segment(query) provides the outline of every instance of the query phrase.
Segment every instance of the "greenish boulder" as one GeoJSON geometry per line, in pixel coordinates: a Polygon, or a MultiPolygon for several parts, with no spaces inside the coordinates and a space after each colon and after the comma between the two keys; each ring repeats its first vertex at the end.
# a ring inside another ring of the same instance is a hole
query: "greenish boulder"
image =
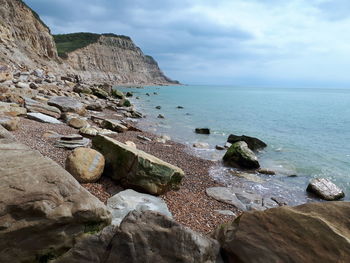
{"type": "Polygon", "coordinates": [[[109,96],[108,92],[105,91],[99,88],[93,88],[92,93],[93,91],[93,95],[97,96],[98,98],[105,99],[109,96]]]}
{"type": "Polygon", "coordinates": [[[112,96],[114,96],[116,98],[120,99],[124,99],[125,97],[125,95],[123,94],[124,93],[116,89],[112,89],[112,96]]]}
{"type": "Polygon", "coordinates": [[[152,194],[157,195],[163,194],[169,190],[178,189],[182,179],[184,177],[184,173],[181,169],[140,150],[133,148],[106,136],[98,135],[93,140],[93,147],[104,155],[106,162],[105,169],[105,173],[110,176],[115,180],[119,181],[124,186],[152,194]]]}
{"type": "Polygon", "coordinates": [[[130,107],[131,106],[131,102],[129,100],[125,99],[123,105],[125,107],[130,107]]]}
{"type": "Polygon", "coordinates": [[[227,151],[223,158],[224,163],[230,166],[251,169],[256,169],[260,167],[260,165],[256,156],[248,147],[247,143],[243,141],[239,141],[231,145],[231,146],[227,151]]]}

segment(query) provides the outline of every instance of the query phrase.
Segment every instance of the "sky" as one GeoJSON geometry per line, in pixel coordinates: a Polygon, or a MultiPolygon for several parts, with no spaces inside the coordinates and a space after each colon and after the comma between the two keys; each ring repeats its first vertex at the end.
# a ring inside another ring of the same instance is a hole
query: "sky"
{"type": "Polygon", "coordinates": [[[38,13],[54,34],[80,32],[109,33],[121,34],[130,36],[143,52],[154,57],[165,74],[171,78],[187,84],[209,84],[264,86],[279,86],[298,87],[305,86],[350,87],[350,1],[346,0],[73,0],[26,0],[24,1],[38,13]]]}

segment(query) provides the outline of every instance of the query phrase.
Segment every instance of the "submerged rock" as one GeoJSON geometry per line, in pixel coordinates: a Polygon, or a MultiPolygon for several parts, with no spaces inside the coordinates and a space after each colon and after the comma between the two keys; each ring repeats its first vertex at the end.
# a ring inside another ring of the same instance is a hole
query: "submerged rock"
{"type": "Polygon", "coordinates": [[[179,168],[163,161],[153,156],[142,151],[126,145],[118,141],[105,136],[99,135],[93,138],[93,147],[103,154],[106,160],[106,165],[105,172],[115,180],[120,181],[122,185],[144,191],[148,193],[157,195],[162,194],[172,189],[177,189],[181,181],[184,176],[184,172],[179,168]]]}
{"type": "Polygon", "coordinates": [[[289,207],[285,206],[264,211],[245,212],[235,220],[230,223],[220,225],[215,231],[212,236],[220,242],[221,246],[222,255],[225,262],[257,263],[264,262],[293,262],[297,263],[302,262],[350,262],[350,237],[349,226],[350,202],[338,202],[326,203],[322,203],[310,203],[295,207],[289,207]]]}
{"type": "Polygon", "coordinates": [[[268,145],[265,143],[257,138],[244,135],[240,136],[239,136],[232,134],[228,137],[227,143],[228,142],[232,144],[237,142],[242,141],[246,142],[250,150],[254,151],[265,148],[268,145]]]}
{"type": "Polygon", "coordinates": [[[230,166],[234,167],[238,167],[250,169],[256,169],[260,167],[260,165],[257,158],[253,152],[249,149],[247,144],[243,141],[239,141],[231,145],[231,146],[227,151],[223,158],[224,163],[230,166]]]}
{"type": "Polygon", "coordinates": [[[325,178],[316,178],[311,180],[307,188],[307,191],[315,194],[323,199],[330,201],[338,200],[344,197],[345,195],[343,191],[337,186],[329,180],[325,178]]]}
{"type": "Polygon", "coordinates": [[[210,132],[210,129],[208,128],[196,128],[195,131],[197,134],[208,134],[209,136],[210,132]]]}
{"type": "Polygon", "coordinates": [[[142,212],[148,210],[160,213],[171,218],[172,216],[165,202],[160,198],[147,194],[139,193],[131,189],[127,189],[115,195],[107,200],[107,206],[112,215],[112,224],[119,226],[121,222],[124,218],[130,211],[137,210],[142,212]]]}

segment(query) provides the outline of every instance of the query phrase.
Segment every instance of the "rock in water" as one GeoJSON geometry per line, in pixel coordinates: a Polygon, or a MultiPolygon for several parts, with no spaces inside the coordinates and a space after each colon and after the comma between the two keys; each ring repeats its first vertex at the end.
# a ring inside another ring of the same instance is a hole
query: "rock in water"
{"type": "Polygon", "coordinates": [[[118,263],[138,263],[142,262],[149,263],[213,263],[220,262],[219,249],[218,242],[208,237],[199,234],[160,214],[149,211],[133,211],[124,219],[119,228],[107,227],[100,233],[89,237],[78,242],[76,246],[62,257],[55,261],[55,263],[118,263]]]}
{"type": "Polygon", "coordinates": [[[88,148],[84,148],[80,147],[82,148],[77,148],[67,157],[66,162],[66,170],[74,176],[79,182],[84,183],[89,183],[96,182],[101,176],[103,172],[105,164],[105,160],[102,154],[101,154],[95,150],[88,148]]]}
{"type": "Polygon", "coordinates": [[[267,262],[293,262],[297,263],[304,262],[350,262],[350,235],[349,226],[350,202],[334,202],[326,203],[310,203],[295,207],[289,207],[285,206],[264,211],[245,212],[231,223],[225,224],[217,228],[213,235],[220,243],[223,259],[227,262],[254,263],[267,262]]]}
{"type": "Polygon", "coordinates": [[[84,115],[86,113],[85,106],[74,98],[61,96],[55,96],[57,97],[52,97],[48,102],[49,105],[54,106],[58,108],[63,112],[72,112],[76,113],[80,115],[84,115]]]}
{"type": "Polygon", "coordinates": [[[306,190],[315,194],[323,199],[330,201],[338,200],[344,197],[345,195],[343,191],[337,186],[329,180],[325,178],[316,178],[311,180],[306,190]]]}
{"type": "Polygon", "coordinates": [[[239,136],[232,134],[228,137],[227,143],[228,142],[232,144],[237,142],[242,141],[246,142],[249,148],[253,151],[254,151],[265,148],[268,145],[259,139],[254,137],[246,136],[245,135],[239,136]]]}
{"type": "Polygon", "coordinates": [[[58,256],[68,250],[84,232],[97,231],[109,224],[111,219],[110,214],[104,204],[82,187],[72,176],[56,163],[48,158],[43,157],[40,153],[16,142],[10,134],[0,126],[0,190],[0,246],[1,262],[40,262],[52,256],[58,256]]]}
{"type": "Polygon", "coordinates": [[[110,211],[112,215],[112,224],[119,226],[121,222],[128,213],[133,210],[144,211],[148,210],[160,213],[171,218],[172,216],[165,202],[160,198],[147,194],[139,193],[131,189],[120,192],[107,200],[107,206],[110,211]]]}
{"type": "Polygon", "coordinates": [[[227,151],[223,158],[225,164],[229,165],[233,167],[238,167],[250,169],[256,169],[260,167],[260,165],[257,158],[253,152],[249,149],[247,143],[243,141],[239,141],[231,145],[231,146],[227,151]]]}
{"type": "Polygon", "coordinates": [[[210,133],[210,129],[208,128],[196,128],[195,131],[197,134],[205,134],[209,135],[210,133]]]}
{"type": "Polygon", "coordinates": [[[99,135],[93,138],[93,147],[103,154],[106,160],[106,167],[104,171],[114,179],[121,182],[125,186],[137,189],[140,189],[148,193],[157,195],[162,194],[169,190],[178,188],[181,181],[184,176],[184,172],[179,168],[163,161],[153,156],[142,151],[126,145],[118,141],[105,136],[99,135]]]}

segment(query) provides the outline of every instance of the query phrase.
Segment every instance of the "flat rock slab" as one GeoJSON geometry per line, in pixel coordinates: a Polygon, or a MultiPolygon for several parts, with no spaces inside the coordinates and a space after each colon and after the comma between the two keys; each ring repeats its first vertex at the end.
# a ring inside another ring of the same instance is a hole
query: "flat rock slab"
{"type": "Polygon", "coordinates": [[[1,262],[41,262],[48,253],[55,255],[74,245],[76,238],[89,231],[92,227],[96,230],[101,229],[110,222],[110,214],[104,204],[86,190],[67,172],[60,166],[49,158],[45,158],[37,151],[32,150],[26,146],[17,142],[5,129],[0,126],[0,240],[1,262]]]}
{"type": "Polygon", "coordinates": [[[342,189],[341,189],[332,182],[329,180],[325,178],[317,178],[311,180],[306,190],[315,194],[323,199],[330,201],[338,200],[344,197],[345,195],[342,189]]]}
{"type": "Polygon", "coordinates": [[[37,121],[45,123],[58,124],[62,124],[62,122],[50,116],[40,113],[34,112],[30,112],[32,113],[27,113],[27,118],[37,121]]]}
{"type": "Polygon", "coordinates": [[[91,140],[87,138],[83,138],[78,140],[65,140],[61,137],[62,138],[57,141],[55,142],[55,146],[61,148],[74,149],[80,147],[87,147],[91,141],[91,140]]]}
{"type": "Polygon", "coordinates": [[[133,210],[144,211],[148,210],[158,212],[162,214],[171,218],[172,216],[165,202],[160,198],[147,194],[139,193],[131,189],[129,189],[121,192],[108,199],[107,206],[110,211],[112,215],[112,224],[119,226],[121,222],[128,213],[133,210]]]}
{"type": "Polygon", "coordinates": [[[103,128],[118,132],[124,132],[128,130],[129,129],[120,122],[122,121],[110,119],[106,119],[104,120],[103,120],[101,125],[102,127],[103,128]]]}
{"type": "Polygon", "coordinates": [[[53,97],[48,101],[48,105],[54,106],[58,108],[63,112],[74,112],[79,114],[80,115],[86,114],[85,113],[85,107],[82,103],[77,100],[73,98],[62,96],[55,96],[57,97],[53,97]]]}
{"type": "Polygon", "coordinates": [[[61,112],[57,107],[51,106],[29,98],[25,98],[25,105],[26,109],[30,112],[36,112],[51,116],[52,117],[57,119],[60,118],[61,114],[61,112]]]}

